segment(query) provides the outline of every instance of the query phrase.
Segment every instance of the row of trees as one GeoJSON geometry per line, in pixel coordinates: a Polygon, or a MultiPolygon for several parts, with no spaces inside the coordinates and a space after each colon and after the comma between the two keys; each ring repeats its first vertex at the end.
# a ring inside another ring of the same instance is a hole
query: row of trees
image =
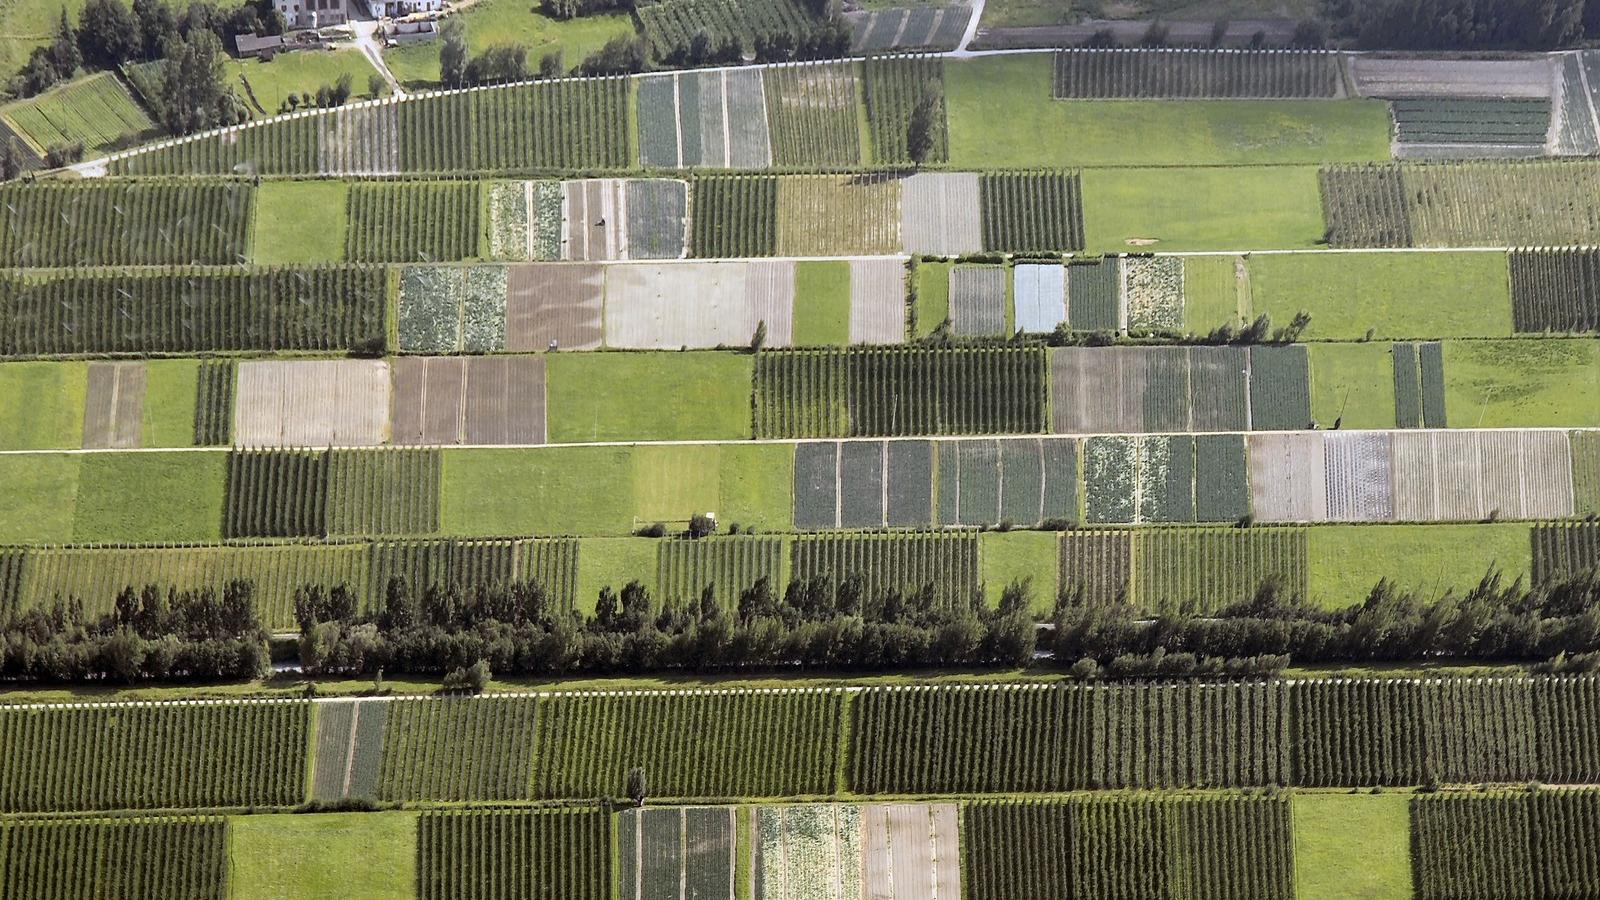
{"type": "Polygon", "coordinates": [[[1508,584],[1493,570],[1469,591],[1432,600],[1384,581],[1378,582],[1361,605],[1324,611],[1289,593],[1276,581],[1265,582],[1252,600],[1207,616],[1174,616],[1150,620],[1129,607],[1095,607],[1078,604],[1065,594],[1058,604],[1053,648],[1058,659],[1106,661],[1125,654],[1193,654],[1199,657],[1256,657],[1282,655],[1301,663],[1364,661],[1547,659],[1562,654],[1586,654],[1600,650],[1600,573],[1590,571],[1550,585],[1530,589],[1518,581],[1508,584]]]}
{"type": "Polygon", "coordinates": [[[271,672],[270,655],[255,605],[253,585],[246,580],[229,583],[220,593],[210,588],[184,591],[147,586],[141,590],[126,588],[118,595],[112,612],[95,620],[86,615],[78,599],[59,600],[50,608],[33,608],[7,618],[0,629],[4,657],[0,657],[0,678],[11,680],[85,681],[111,679],[130,681],[173,678],[206,679],[216,678],[247,679],[262,677],[271,672]]]}
{"type": "Polygon", "coordinates": [[[800,666],[847,670],[870,670],[933,666],[1022,666],[1033,658],[1035,629],[1025,585],[1012,586],[997,609],[990,609],[978,598],[958,609],[937,605],[932,585],[909,593],[865,594],[856,578],[837,585],[824,578],[792,583],[780,598],[764,578],[741,593],[735,610],[727,610],[710,585],[694,604],[657,603],[647,588],[634,581],[618,592],[603,588],[591,616],[555,609],[538,583],[430,585],[418,596],[403,579],[389,583],[382,612],[362,616],[349,589],[308,587],[297,594],[296,610],[301,629],[301,663],[317,675],[386,672],[443,673],[485,662],[494,673],[553,674],[756,669],[800,666]]]}
{"type": "Polygon", "coordinates": [[[1501,49],[1547,50],[1574,46],[1588,38],[1600,37],[1600,0],[1323,0],[1323,16],[1331,23],[1336,37],[1349,39],[1362,48],[1437,50],[1501,49]]]}

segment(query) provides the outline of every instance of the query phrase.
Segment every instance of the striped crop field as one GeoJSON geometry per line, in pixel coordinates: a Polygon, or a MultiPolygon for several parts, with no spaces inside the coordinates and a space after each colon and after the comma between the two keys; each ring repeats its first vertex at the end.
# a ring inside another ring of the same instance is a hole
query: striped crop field
{"type": "Polygon", "coordinates": [[[475,182],[445,183],[421,182],[376,182],[355,184],[349,192],[345,258],[357,262],[437,262],[467,259],[478,255],[481,190],[475,182]]]}
{"type": "Polygon", "coordinates": [[[422,814],[417,825],[418,900],[504,900],[541,895],[579,900],[608,900],[611,896],[611,815],[598,809],[567,809],[559,810],[440,811],[422,814]]]}
{"type": "Polygon", "coordinates": [[[791,543],[791,581],[826,579],[837,596],[854,584],[858,601],[879,600],[890,591],[906,595],[931,588],[936,601],[945,606],[966,603],[978,589],[978,542],[972,534],[919,533],[915,534],[879,534],[798,536],[791,543]]]}
{"type": "Polygon", "coordinates": [[[533,767],[534,743],[539,718],[537,705],[520,699],[436,699],[394,703],[389,713],[377,789],[380,800],[478,801],[509,800],[526,797],[533,767]]]}
{"type": "Polygon", "coordinates": [[[703,591],[709,587],[719,602],[727,609],[735,609],[740,593],[765,578],[774,594],[780,593],[786,581],[783,577],[786,543],[783,537],[736,537],[667,541],[658,547],[656,582],[663,601],[681,604],[700,603],[703,591]]]}
{"type": "Polygon", "coordinates": [[[1235,98],[1272,99],[1333,97],[1339,89],[1340,74],[1337,57],[1326,52],[1269,50],[1088,50],[1062,50],[1055,53],[1053,96],[1058,99],[1198,99],[1235,98]]]}
{"type": "Polygon", "coordinates": [[[135,818],[17,821],[0,824],[0,893],[16,900],[51,900],[70,897],[115,897],[124,900],[166,900],[180,897],[195,900],[223,900],[227,896],[228,822],[220,817],[179,817],[175,818],[135,818]]]}
{"type": "Polygon", "coordinates": [[[1580,896],[1600,880],[1600,862],[1590,850],[1600,832],[1600,791],[1560,789],[1509,793],[1418,795],[1409,805],[1414,861],[1416,896],[1420,900],[1487,897],[1514,894],[1543,897],[1580,896]]]}
{"type": "Polygon", "coordinates": [[[50,267],[149,265],[231,265],[247,259],[254,190],[248,183],[232,181],[173,182],[103,181],[89,182],[43,182],[10,184],[0,189],[0,206],[8,211],[5,228],[0,230],[0,265],[50,267]]]}

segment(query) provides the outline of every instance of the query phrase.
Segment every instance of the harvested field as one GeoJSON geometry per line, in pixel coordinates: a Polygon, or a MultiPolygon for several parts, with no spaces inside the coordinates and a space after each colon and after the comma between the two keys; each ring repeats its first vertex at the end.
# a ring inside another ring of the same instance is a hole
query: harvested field
{"type": "Polygon", "coordinates": [[[960,336],[994,336],[1006,334],[1006,269],[1002,266],[955,266],[950,273],[949,306],[953,334],[960,336]]]}
{"type": "Polygon", "coordinates": [[[1393,519],[1395,510],[1394,489],[1390,470],[1393,453],[1392,436],[1386,432],[1329,432],[1324,437],[1324,447],[1328,521],[1385,521],[1393,519]]]}
{"type": "Polygon", "coordinates": [[[901,230],[904,251],[909,254],[953,256],[979,252],[984,248],[980,207],[980,176],[976,173],[941,173],[919,172],[902,180],[901,215],[901,230]]]}
{"type": "Polygon", "coordinates": [[[400,358],[393,361],[393,386],[390,416],[391,441],[396,444],[424,444],[510,445],[541,444],[546,442],[544,360],[540,355],[511,357],[449,358],[400,358]]]}
{"type": "Polygon", "coordinates": [[[1114,605],[1129,599],[1132,559],[1133,531],[1073,531],[1060,534],[1060,588],[1063,595],[1071,599],[1074,605],[1114,605]]]}
{"type": "Polygon", "coordinates": [[[1210,431],[1245,430],[1249,403],[1246,349],[1223,347],[1070,347],[1051,350],[1052,430],[1056,433],[1139,433],[1151,431],[1210,431]]]}
{"type": "Polygon", "coordinates": [[[978,541],[975,534],[937,533],[860,534],[827,536],[809,535],[796,537],[791,546],[791,580],[798,581],[827,577],[835,589],[847,580],[858,580],[862,598],[872,602],[895,590],[905,595],[932,587],[937,605],[967,604],[979,586],[978,541]]]}
{"type": "Polygon", "coordinates": [[[1053,96],[1058,99],[1260,99],[1331,98],[1340,93],[1340,75],[1337,56],[1324,51],[1282,50],[1089,49],[1059,51],[1055,54],[1053,96]]]}
{"type": "Polygon", "coordinates": [[[233,434],[237,447],[284,447],[375,446],[385,442],[387,413],[390,405],[390,365],[381,361],[349,360],[306,360],[302,361],[245,361],[239,363],[233,434]]]}
{"type": "MultiPolygon", "coordinates": [[[[825,175],[785,177],[777,181],[777,229],[776,254],[783,256],[814,257],[870,255],[883,256],[898,253],[900,246],[900,181],[890,176],[875,174],[842,176],[825,175]]],[[[705,255],[697,243],[697,255],[705,255]]]]}
{"type": "Polygon", "coordinates": [[[1583,81],[1581,55],[1574,53],[1561,56],[1561,76],[1555,83],[1557,95],[1554,105],[1558,112],[1557,117],[1561,124],[1555,139],[1555,154],[1562,156],[1587,156],[1600,152],[1600,126],[1597,122],[1588,87],[1583,81]]]}
{"type": "MultiPolygon", "coordinates": [[[[1248,453],[1250,472],[1251,506],[1255,519],[1264,522],[1322,522],[1328,519],[1327,477],[1322,435],[1315,433],[1284,433],[1280,434],[1253,434],[1248,437],[1248,453]]],[[[1404,496],[1397,480],[1396,495],[1404,496]]]]}
{"type": "Polygon", "coordinates": [[[605,272],[602,266],[581,264],[532,264],[507,267],[505,311],[505,349],[515,352],[543,351],[549,349],[592,350],[601,347],[605,272]]]}
{"type": "Polygon", "coordinates": [[[1570,332],[1589,332],[1600,330],[1600,250],[1588,248],[1541,248],[1511,251],[1509,255],[1511,294],[1515,331],[1519,333],[1570,332]]]}
{"type": "Polygon", "coordinates": [[[317,174],[328,176],[360,176],[400,174],[402,170],[399,142],[400,137],[399,112],[393,104],[342,108],[316,117],[317,142],[317,174]]]}
{"type": "Polygon", "coordinates": [[[1553,69],[1547,59],[1498,60],[1384,59],[1357,53],[1349,58],[1348,73],[1358,96],[1389,99],[1428,97],[1484,97],[1549,98],[1553,89],[1553,69]]]}
{"type": "Polygon", "coordinates": [[[898,259],[850,260],[850,344],[901,344],[906,340],[906,296],[904,263],[898,259]]]}
{"type": "Polygon", "coordinates": [[[1462,431],[1394,434],[1394,465],[1395,517],[1402,521],[1470,521],[1496,515],[1500,518],[1559,518],[1572,515],[1572,480],[1570,452],[1566,436],[1559,432],[1533,431],[1462,431]]]}
{"type": "Polygon", "coordinates": [[[688,211],[688,187],[686,182],[669,179],[587,179],[563,182],[563,234],[562,259],[583,261],[665,258],[678,258],[684,254],[685,221],[688,211]]]}
{"type": "Polygon", "coordinates": [[[1275,579],[1286,596],[1303,597],[1308,596],[1308,543],[1305,529],[1266,528],[1234,529],[1153,529],[1135,533],[1137,568],[1133,601],[1139,609],[1149,614],[1203,614],[1251,600],[1263,583],[1275,579]]]}
{"type": "Polygon", "coordinates": [[[858,896],[894,900],[923,900],[961,897],[960,874],[958,809],[955,803],[926,804],[863,805],[859,807],[862,866],[861,893],[844,895],[849,898],[858,896]]]}
{"type": "Polygon", "coordinates": [[[714,590],[714,595],[725,609],[735,610],[740,593],[765,578],[774,594],[781,594],[784,587],[785,540],[781,537],[753,537],[732,536],[685,540],[671,540],[658,543],[656,583],[662,601],[681,605],[699,603],[708,585],[714,590]]]}
{"type": "Polygon", "coordinates": [[[762,69],[773,165],[779,167],[854,167],[863,162],[860,130],[857,119],[859,80],[856,63],[801,63],[762,69]]]}
{"type": "Polygon", "coordinates": [[[1051,333],[1067,321],[1067,301],[1066,270],[1064,266],[1055,264],[1018,264],[1013,267],[1014,316],[1017,329],[1029,333],[1051,333]]]}
{"type": "Polygon", "coordinates": [[[994,252],[1060,252],[1081,250],[1085,247],[1081,185],[1077,172],[1043,171],[984,174],[980,179],[980,209],[984,250],[994,252]]]}
{"type": "Polygon", "coordinates": [[[1258,431],[1303,429],[1311,424],[1308,356],[1305,346],[1257,346],[1249,348],[1250,428],[1258,431]]]}
{"type": "Polygon", "coordinates": [[[1120,272],[1121,260],[1113,257],[1086,262],[1070,261],[1066,269],[1068,298],[1067,319],[1070,329],[1074,331],[1116,332],[1122,329],[1121,279],[1120,272]]]}
{"type": "Polygon", "coordinates": [[[780,179],[774,176],[723,175],[696,178],[691,196],[693,207],[691,248],[696,258],[737,258],[771,256],[779,254],[780,210],[780,179]]]}
{"type": "Polygon", "coordinates": [[[87,368],[87,385],[85,397],[82,446],[87,449],[110,448],[126,449],[140,447],[147,378],[146,365],[140,362],[119,362],[115,363],[90,363],[87,368]]]}
{"type": "Polygon", "coordinates": [[[747,264],[736,262],[610,266],[605,274],[606,294],[605,342],[608,347],[635,349],[676,349],[684,347],[748,346],[756,328],[747,299],[747,264]]]}
{"type": "Polygon", "coordinates": [[[1368,165],[1324,168],[1319,173],[1320,193],[1328,243],[1334,248],[1388,247],[1410,247],[1414,245],[1413,230],[1406,186],[1399,169],[1393,166],[1368,165]]]}

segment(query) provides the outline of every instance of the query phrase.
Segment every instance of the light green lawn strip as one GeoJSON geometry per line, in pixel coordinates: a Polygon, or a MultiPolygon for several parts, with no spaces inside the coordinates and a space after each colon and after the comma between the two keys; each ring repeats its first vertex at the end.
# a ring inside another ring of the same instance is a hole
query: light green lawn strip
{"type": "Polygon", "coordinates": [[[1238,309],[1238,281],[1235,256],[1188,257],[1183,259],[1184,285],[1184,328],[1192,333],[1204,334],[1225,324],[1237,326],[1241,324],[1238,309]]]}
{"type": "Polygon", "coordinates": [[[745,439],[751,436],[750,404],[753,357],[747,354],[711,351],[703,352],[559,353],[547,357],[547,411],[551,443],[640,440],[712,440],[745,439]]]}
{"type": "Polygon", "coordinates": [[[844,261],[803,261],[796,263],[793,332],[793,345],[800,347],[823,346],[845,346],[849,344],[850,283],[849,263],[844,261]]]}
{"type": "Polygon", "coordinates": [[[373,813],[308,814],[239,816],[229,819],[229,900],[410,900],[416,892],[417,813],[397,811],[373,813]]]}
{"type": "Polygon", "coordinates": [[[1309,581],[1313,604],[1331,610],[1361,603],[1379,580],[1387,577],[1401,589],[1416,590],[1431,600],[1450,590],[1461,592],[1475,585],[1493,567],[1509,581],[1528,577],[1532,567],[1530,527],[1527,523],[1376,525],[1323,525],[1309,529],[1309,581]]]}
{"type": "Polygon", "coordinates": [[[1408,795],[1399,793],[1371,794],[1320,794],[1298,793],[1292,798],[1294,822],[1296,900],[1408,900],[1412,895],[1408,795]]]}
{"type": "Polygon", "coordinates": [[[1311,382],[1312,417],[1324,428],[1331,428],[1338,419],[1342,428],[1394,428],[1396,423],[1393,378],[1392,345],[1387,342],[1330,344],[1314,343],[1307,345],[1311,382]]]}
{"type": "Polygon", "coordinates": [[[1317,164],[1387,160],[1390,155],[1387,104],[1372,100],[1219,100],[1197,101],[1125,100],[1053,100],[1051,55],[1026,53],[945,63],[951,168],[977,169],[1051,167],[1277,164],[1317,164]]]}
{"type": "Polygon", "coordinates": [[[1370,328],[1377,339],[1435,339],[1457,337],[1510,337],[1513,329],[1508,270],[1505,254],[1497,252],[1467,253],[1352,253],[1255,255],[1248,260],[1255,313],[1268,313],[1275,324],[1287,324],[1300,309],[1311,313],[1311,324],[1303,336],[1308,340],[1347,340],[1364,338],[1370,328]]]}
{"type": "Polygon", "coordinates": [[[87,379],[87,364],[80,362],[40,362],[0,363],[0,449],[64,449],[81,447],[87,379]]]}
{"type": "Polygon", "coordinates": [[[1446,343],[1443,349],[1448,425],[1452,427],[1600,426],[1600,345],[1589,339],[1530,338],[1493,341],[1469,341],[1446,343]]]}
{"type": "Polygon", "coordinates": [[[255,232],[252,248],[252,260],[258,264],[297,264],[341,261],[344,256],[348,183],[338,181],[289,182],[265,182],[256,189],[255,232]]]}
{"type": "Polygon", "coordinates": [[[726,527],[736,523],[766,531],[791,529],[793,521],[794,446],[785,444],[731,444],[720,447],[720,493],[719,522],[726,527]]]}
{"type": "Polygon", "coordinates": [[[985,595],[990,606],[997,606],[1005,588],[1015,580],[1029,579],[1032,595],[1032,609],[1037,613],[1047,613],[1053,608],[1059,587],[1059,537],[1055,532],[1014,531],[1010,532],[987,532],[980,535],[980,575],[985,587],[985,595]]]}
{"type": "Polygon", "coordinates": [[[444,449],[441,484],[441,533],[448,535],[624,535],[634,530],[631,449],[626,447],[506,449],[444,449]]]}
{"type": "Polygon", "coordinates": [[[919,262],[914,269],[915,284],[917,293],[915,305],[916,321],[916,337],[922,337],[930,335],[949,319],[949,277],[954,264],[946,262],[919,262]]]}
{"type": "Polygon", "coordinates": [[[628,582],[636,580],[655,593],[656,589],[658,539],[630,537],[610,537],[606,538],[585,538],[580,540],[576,606],[587,615],[593,613],[600,589],[608,586],[619,593],[628,582]]]}
{"type": "MultiPolygon", "coordinates": [[[[372,99],[368,91],[370,76],[379,74],[361,51],[352,49],[335,51],[306,50],[280,55],[270,61],[229,59],[225,66],[226,81],[248,105],[252,96],[261,109],[251,108],[255,116],[270,116],[289,111],[286,100],[290,95],[315,94],[321,86],[334,87],[341,74],[351,75],[351,99],[372,99]],[[244,87],[248,81],[249,93],[244,87]]],[[[389,93],[386,86],[379,96],[389,93]]]]}
{"type": "MultiPolygon", "coordinates": [[[[614,37],[632,35],[634,31],[630,17],[626,14],[584,16],[564,21],[551,19],[534,11],[539,5],[521,0],[480,0],[462,14],[470,53],[475,55],[496,44],[517,43],[527,47],[529,68],[536,71],[542,57],[551,52],[561,52],[564,74],[614,37]]],[[[433,41],[384,51],[384,60],[397,79],[407,86],[438,84],[440,42],[433,41]]]]}
{"type": "Polygon", "coordinates": [[[142,417],[141,442],[144,447],[184,447],[193,445],[194,431],[194,417],[199,365],[196,359],[153,360],[146,363],[147,384],[142,417]]]}
{"type": "Polygon", "coordinates": [[[58,454],[0,455],[0,543],[67,543],[73,539],[73,518],[82,456],[58,454]]]}
{"type": "Polygon", "coordinates": [[[86,455],[82,462],[72,537],[78,542],[175,542],[220,540],[225,480],[226,453],[99,453],[86,455]]]}
{"type": "Polygon", "coordinates": [[[679,528],[685,527],[692,516],[699,513],[712,513],[721,516],[720,465],[720,447],[716,445],[678,445],[674,446],[640,446],[632,449],[632,471],[635,515],[643,522],[663,522],[679,528]]]}
{"type": "Polygon", "coordinates": [[[1087,250],[1098,252],[1264,249],[1308,249],[1318,247],[1324,232],[1316,166],[1238,168],[1095,169],[1082,172],[1083,202],[1087,250]]]}

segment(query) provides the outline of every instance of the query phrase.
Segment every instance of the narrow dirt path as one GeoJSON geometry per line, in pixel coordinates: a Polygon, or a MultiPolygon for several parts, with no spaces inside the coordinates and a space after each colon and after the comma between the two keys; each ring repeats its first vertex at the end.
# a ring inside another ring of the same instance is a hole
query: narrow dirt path
{"type": "Polygon", "coordinates": [[[395,97],[402,98],[406,97],[406,92],[386,64],[383,58],[381,46],[376,38],[378,22],[362,20],[351,22],[356,36],[355,43],[386,82],[395,97]]]}
{"type": "Polygon", "coordinates": [[[975,38],[986,4],[986,0],[973,0],[972,7],[972,14],[961,40],[956,49],[950,55],[960,57],[971,55],[969,48],[975,38]]]}

